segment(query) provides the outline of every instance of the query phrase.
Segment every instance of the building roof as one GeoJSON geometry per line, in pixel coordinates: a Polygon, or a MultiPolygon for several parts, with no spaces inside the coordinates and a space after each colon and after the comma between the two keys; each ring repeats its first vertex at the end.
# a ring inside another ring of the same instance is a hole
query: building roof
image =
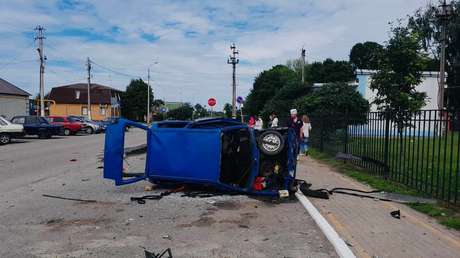
{"type": "Polygon", "coordinates": [[[27,92],[21,89],[7,81],[0,78],[0,94],[14,95],[21,96],[28,96],[32,95],[27,92]]]}
{"type": "MultiPolygon", "coordinates": [[[[87,104],[87,89],[88,87],[86,83],[77,83],[75,84],[65,85],[52,88],[50,93],[49,98],[57,103],[66,104],[87,104]]],[[[117,101],[119,100],[117,96],[121,91],[110,87],[94,83],[91,83],[91,104],[114,104],[114,100],[117,101]]]]}
{"type": "MultiPolygon", "coordinates": [[[[359,69],[356,70],[356,75],[369,75],[371,76],[377,73],[379,71],[377,70],[359,69]]],[[[422,71],[422,77],[439,77],[440,73],[441,72],[433,71],[422,71]]],[[[447,72],[446,75],[447,77],[447,72]]]]}

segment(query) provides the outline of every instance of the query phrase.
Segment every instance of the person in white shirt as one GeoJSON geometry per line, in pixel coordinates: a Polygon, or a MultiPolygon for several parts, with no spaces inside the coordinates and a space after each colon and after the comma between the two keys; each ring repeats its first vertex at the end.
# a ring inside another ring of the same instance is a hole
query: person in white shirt
{"type": "Polygon", "coordinates": [[[260,115],[258,116],[257,117],[255,124],[254,129],[258,130],[262,130],[263,128],[263,121],[260,115]]]}
{"type": "Polygon", "coordinates": [[[301,129],[301,135],[300,150],[300,154],[303,155],[307,155],[308,149],[308,141],[311,128],[312,128],[311,125],[309,118],[307,115],[303,115],[302,118],[303,125],[301,129]]]}
{"type": "Polygon", "coordinates": [[[275,112],[273,112],[270,116],[270,122],[269,127],[278,127],[278,121],[279,121],[277,117],[275,112]]]}

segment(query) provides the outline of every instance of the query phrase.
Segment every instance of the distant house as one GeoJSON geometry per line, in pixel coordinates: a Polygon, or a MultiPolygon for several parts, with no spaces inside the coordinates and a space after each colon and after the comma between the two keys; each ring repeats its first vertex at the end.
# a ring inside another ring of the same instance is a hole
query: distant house
{"type": "Polygon", "coordinates": [[[7,81],[0,78],[0,115],[5,117],[9,119],[17,115],[27,115],[29,112],[29,98],[30,94],[7,81]]]}
{"type": "MultiPolygon", "coordinates": [[[[53,102],[50,107],[50,115],[69,115],[88,116],[88,97],[87,83],[75,83],[77,84],[66,85],[52,88],[49,97],[53,102]]],[[[92,83],[90,93],[91,108],[91,118],[94,120],[102,120],[108,117],[116,117],[120,116],[120,97],[121,91],[107,86],[92,83]]]]}

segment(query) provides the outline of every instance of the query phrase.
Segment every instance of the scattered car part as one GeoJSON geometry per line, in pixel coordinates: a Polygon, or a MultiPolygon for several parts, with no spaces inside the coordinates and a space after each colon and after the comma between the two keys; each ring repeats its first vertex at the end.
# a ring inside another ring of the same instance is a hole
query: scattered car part
{"type": "Polygon", "coordinates": [[[390,215],[394,218],[399,219],[401,219],[400,210],[396,210],[391,212],[390,211],[390,215]]]}
{"type": "Polygon", "coordinates": [[[42,194],[43,197],[53,198],[67,200],[83,202],[93,203],[98,201],[95,200],[87,199],[72,198],[59,196],[46,194],[42,194]]]}
{"type": "Polygon", "coordinates": [[[171,249],[169,247],[162,252],[156,254],[153,252],[149,252],[151,251],[144,250],[145,254],[145,258],[162,258],[166,253],[168,256],[164,258],[173,258],[171,249]]]}

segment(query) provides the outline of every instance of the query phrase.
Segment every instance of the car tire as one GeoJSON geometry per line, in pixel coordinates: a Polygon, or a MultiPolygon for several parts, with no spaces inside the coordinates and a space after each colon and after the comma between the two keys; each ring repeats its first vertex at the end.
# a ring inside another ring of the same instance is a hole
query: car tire
{"type": "Polygon", "coordinates": [[[38,138],[42,139],[46,139],[48,135],[45,131],[40,131],[38,135],[38,138]]]}
{"type": "Polygon", "coordinates": [[[93,128],[91,127],[87,127],[85,130],[86,133],[89,134],[93,134],[94,132],[93,128]]]}
{"type": "Polygon", "coordinates": [[[283,150],[285,142],[283,137],[282,134],[277,131],[273,130],[269,130],[264,132],[258,137],[258,146],[261,152],[266,155],[271,156],[277,155],[278,154],[283,150]]]}
{"type": "Polygon", "coordinates": [[[7,144],[11,142],[11,136],[9,134],[3,133],[1,134],[0,135],[0,145],[2,145],[7,144]]]}
{"type": "Polygon", "coordinates": [[[69,136],[71,133],[70,129],[67,129],[67,128],[63,130],[63,134],[66,136],[69,136]]]}

